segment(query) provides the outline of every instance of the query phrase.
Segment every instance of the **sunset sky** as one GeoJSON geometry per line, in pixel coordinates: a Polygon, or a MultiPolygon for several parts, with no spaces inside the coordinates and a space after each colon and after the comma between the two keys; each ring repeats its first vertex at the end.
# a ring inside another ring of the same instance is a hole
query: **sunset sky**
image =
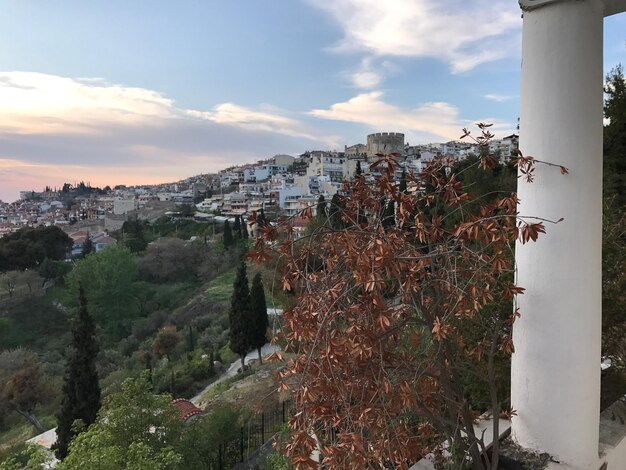
{"type": "MultiPolygon", "coordinates": [[[[460,129],[480,120],[492,122],[499,136],[515,131],[518,112],[521,24],[521,14],[516,0],[191,0],[172,1],[66,0],[57,2],[0,0],[0,200],[13,201],[21,191],[84,181],[95,185],[136,184],[175,181],[199,173],[215,172],[227,166],[267,158],[278,153],[298,154],[310,149],[338,149],[363,141],[369,132],[402,131],[411,144],[443,141],[460,137],[460,129]]],[[[605,71],[626,62],[626,14],[605,20],[605,71]]]]}

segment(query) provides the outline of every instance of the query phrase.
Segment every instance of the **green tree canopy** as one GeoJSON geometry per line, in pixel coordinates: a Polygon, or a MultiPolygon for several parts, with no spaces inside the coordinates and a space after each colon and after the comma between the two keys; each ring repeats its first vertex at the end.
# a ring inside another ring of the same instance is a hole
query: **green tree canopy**
{"type": "Polygon", "coordinates": [[[69,455],[57,468],[61,470],[126,470],[179,469],[183,457],[175,450],[180,440],[183,424],[178,411],[171,403],[171,398],[167,395],[152,395],[147,373],[143,373],[139,379],[128,379],[123,383],[121,392],[113,394],[109,397],[99,413],[97,421],[86,431],[77,436],[70,446],[69,455]]]}
{"type": "MultiPolygon", "coordinates": [[[[171,396],[153,394],[148,378],[148,372],[144,372],[138,379],[126,379],[120,392],[112,394],[106,401],[99,413],[97,421],[87,430],[76,437],[70,447],[69,456],[55,468],[64,470],[204,470],[216,464],[219,458],[224,458],[224,448],[234,449],[231,443],[239,438],[240,412],[228,404],[207,415],[183,424],[179,412],[171,402],[171,396]]],[[[16,470],[22,467],[7,467],[7,470],[16,470]]]]}
{"type": "Polygon", "coordinates": [[[137,253],[145,250],[148,244],[145,235],[145,231],[147,222],[134,218],[136,219],[131,219],[125,222],[122,227],[122,243],[129,248],[132,253],[137,253]]]}
{"type": "Polygon", "coordinates": [[[118,339],[128,333],[131,323],[138,313],[138,307],[135,301],[134,282],[136,278],[136,266],[134,258],[129,249],[118,244],[80,260],[73,271],[66,278],[70,294],[74,298],[78,297],[79,284],[82,284],[94,318],[111,339],[118,339]]]}
{"type": "Polygon", "coordinates": [[[626,79],[624,75],[622,66],[618,65],[606,76],[604,114],[609,123],[604,128],[604,189],[606,195],[615,198],[615,205],[622,210],[626,204],[626,79]]]}
{"type": "Polygon", "coordinates": [[[24,228],[0,238],[0,271],[11,270],[21,270],[37,266],[46,258],[54,260],[61,260],[65,258],[71,249],[73,243],[71,238],[59,228],[55,226],[48,227],[24,228]]]}

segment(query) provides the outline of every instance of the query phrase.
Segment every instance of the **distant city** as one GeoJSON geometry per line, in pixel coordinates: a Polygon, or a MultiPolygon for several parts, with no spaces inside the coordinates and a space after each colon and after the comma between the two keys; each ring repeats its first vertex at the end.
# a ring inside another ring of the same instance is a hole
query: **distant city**
{"type": "MultiPolygon", "coordinates": [[[[480,152],[476,144],[456,141],[418,145],[407,144],[402,133],[384,132],[367,135],[367,144],[357,144],[345,147],[344,151],[310,150],[298,156],[276,155],[253,164],[244,164],[223,169],[217,174],[200,174],[175,183],[151,185],[93,188],[87,183],[66,184],[61,188],[46,187],[42,192],[31,190],[20,191],[20,200],[10,203],[0,202],[0,237],[24,227],[57,225],[72,230],[110,231],[119,229],[128,218],[137,217],[152,221],[164,215],[173,214],[182,206],[195,206],[193,217],[200,221],[250,215],[257,210],[275,211],[286,216],[294,216],[307,207],[314,207],[320,195],[330,199],[341,187],[342,181],[353,178],[359,164],[364,170],[382,154],[396,153],[402,170],[420,172],[427,163],[439,155],[459,160],[480,152]]],[[[514,134],[490,142],[489,151],[499,156],[506,163],[518,148],[518,136],[514,134]]]]}

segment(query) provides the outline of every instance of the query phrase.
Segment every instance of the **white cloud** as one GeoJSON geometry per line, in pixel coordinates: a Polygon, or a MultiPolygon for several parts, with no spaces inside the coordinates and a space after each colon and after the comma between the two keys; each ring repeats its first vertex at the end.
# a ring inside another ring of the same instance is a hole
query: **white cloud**
{"type": "Polygon", "coordinates": [[[509,95],[491,94],[487,94],[483,96],[487,99],[498,102],[503,102],[511,100],[517,98],[517,96],[513,95],[509,95]]]}
{"type": "Polygon", "coordinates": [[[380,61],[373,57],[365,57],[361,62],[359,67],[356,71],[349,74],[349,79],[356,88],[363,89],[372,89],[377,87],[389,76],[397,73],[399,69],[395,64],[387,60],[380,61]]]}
{"type": "Polygon", "coordinates": [[[52,133],[99,133],[98,127],[106,123],[116,123],[128,125],[138,124],[150,120],[172,117],[173,102],[156,92],[150,90],[106,84],[99,80],[89,81],[31,72],[0,72],[0,131],[41,134],[52,133]]]}
{"type": "Polygon", "coordinates": [[[218,170],[232,164],[254,161],[278,153],[296,153],[304,148],[325,146],[338,147],[340,139],[328,136],[282,110],[266,106],[251,108],[232,103],[222,103],[207,111],[180,108],[170,99],[155,91],[106,83],[103,79],[76,79],[31,72],[0,72],[0,198],[8,199],[20,189],[40,189],[47,184],[53,185],[64,181],[89,180],[94,184],[136,183],[175,180],[195,174],[218,170]]]}
{"type": "Polygon", "coordinates": [[[381,56],[427,57],[446,61],[454,74],[464,72],[484,63],[516,54],[521,25],[520,12],[517,2],[509,0],[368,0],[308,0],[310,4],[329,13],[344,29],[344,39],[333,48],[338,51],[364,51],[381,56]]]}
{"type": "Polygon", "coordinates": [[[411,109],[401,107],[387,103],[383,99],[383,94],[380,90],[367,93],[360,94],[345,102],[335,103],[327,109],[313,109],[310,114],[319,118],[364,124],[377,131],[393,131],[404,132],[408,140],[412,142],[422,142],[459,139],[464,127],[472,128],[475,122],[489,122],[494,124],[492,132],[499,134],[507,133],[512,129],[509,124],[490,119],[479,119],[472,121],[461,119],[459,110],[450,104],[443,102],[435,102],[425,103],[411,109]]]}
{"type": "Polygon", "coordinates": [[[297,120],[286,116],[284,111],[267,107],[259,109],[248,108],[232,103],[217,104],[210,112],[176,108],[173,101],[152,90],[108,84],[102,78],[88,79],[75,79],[31,72],[0,72],[0,131],[29,134],[100,133],[110,124],[121,125],[158,126],[167,125],[169,119],[205,119],[217,124],[239,127],[245,130],[275,133],[315,140],[322,140],[326,138],[297,120]]]}
{"type": "Polygon", "coordinates": [[[376,88],[384,79],[384,75],[382,67],[375,67],[371,58],[364,58],[361,62],[359,69],[351,74],[351,81],[357,88],[366,89],[376,88]]]}
{"type": "Polygon", "coordinates": [[[201,112],[192,110],[187,111],[187,115],[197,118],[208,120],[218,124],[234,126],[253,131],[258,131],[276,133],[302,138],[315,141],[321,141],[331,146],[337,145],[337,137],[328,137],[313,131],[303,123],[293,118],[287,117],[282,111],[273,109],[253,109],[230,103],[223,103],[214,107],[212,111],[201,112]]]}

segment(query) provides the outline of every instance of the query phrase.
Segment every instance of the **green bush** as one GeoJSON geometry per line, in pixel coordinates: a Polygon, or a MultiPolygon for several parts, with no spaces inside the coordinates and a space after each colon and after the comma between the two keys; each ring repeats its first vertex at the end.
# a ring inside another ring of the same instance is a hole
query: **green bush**
{"type": "Polygon", "coordinates": [[[214,375],[213,365],[210,357],[202,358],[205,353],[201,350],[195,350],[191,359],[185,364],[184,371],[185,374],[190,376],[197,381],[208,379],[214,375]]]}

